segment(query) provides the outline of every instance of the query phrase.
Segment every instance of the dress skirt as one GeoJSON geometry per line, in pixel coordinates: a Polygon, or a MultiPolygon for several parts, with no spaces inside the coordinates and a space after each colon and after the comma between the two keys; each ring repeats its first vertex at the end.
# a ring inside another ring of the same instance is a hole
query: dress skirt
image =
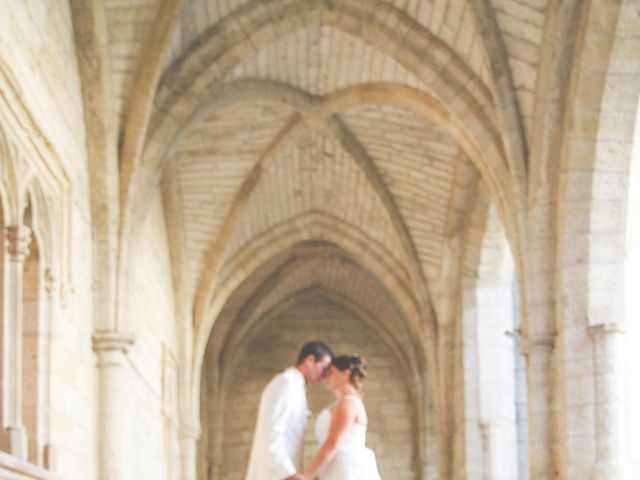
{"type": "Polygon", "coordinates": [[[373,451],[365,447],[358,448],[350,448],[338,451],[336,455],[320,473],[319,480],[380,480],[380,475],[378,469],[375,455],[373,451]]]}

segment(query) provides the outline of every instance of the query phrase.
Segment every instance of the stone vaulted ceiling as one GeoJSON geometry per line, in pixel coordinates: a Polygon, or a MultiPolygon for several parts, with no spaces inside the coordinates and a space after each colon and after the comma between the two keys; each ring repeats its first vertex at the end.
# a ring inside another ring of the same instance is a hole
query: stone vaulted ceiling
{"type": "Polygon", "coordinates": [[[523,146],[508,139],[504,132],[522,130],[524,144],[530,132],[537,72],[540,59],[546,0],[522,3],[515,0],[395,0],[391,1],[195,0],[157,4],[150,0],[126,3],[110,0],[106,5],[115,112],[122,123],[131,122],[136,87],[143,84],[144,65],[159,61],[161,72],[150,114],[140,172],[160,166],[172,249],[182,295],[204,308],[220,284],[219,271],[250,250],[257,239],[268,239],[275,231],[316,218],[357,232],[393,257],[406,281],[428,298],[436,298],[447,275],[450,240],[459,234],[474,202],[479,183],[486,183],[492,195],[509,182],[503,174],[487,175],[487,164],[475,157],[485,152],[478,137],[495,146],[486,150],[487,160],[517,173],[507,158],[523,146]],[[162,37],[159,26],[170,26],[163,56],[144,51],[153,39],[162,37]]]}

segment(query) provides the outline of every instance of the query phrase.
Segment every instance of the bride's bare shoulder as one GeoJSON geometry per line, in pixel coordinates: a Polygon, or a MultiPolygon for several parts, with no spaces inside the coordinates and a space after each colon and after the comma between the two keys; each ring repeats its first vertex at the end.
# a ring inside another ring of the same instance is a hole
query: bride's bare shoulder
{"type": "Polygon", "coordinates": [[[337,401],[334,408],[339,408],[345,411],[359,411],[362,405],[362,401],[358,395],[354,395],[348,394],[350,395],[344,395],[340,398],[337,401]]]}

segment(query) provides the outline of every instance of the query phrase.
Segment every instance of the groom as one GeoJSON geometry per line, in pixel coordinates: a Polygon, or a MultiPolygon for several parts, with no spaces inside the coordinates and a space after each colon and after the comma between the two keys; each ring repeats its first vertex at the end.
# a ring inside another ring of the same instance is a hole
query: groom
{"type": "Polygon", "coordinates": [[[299,480],[305,478],[296,473],[301,463],[303,440],[308,413],[305,385],[317,384],[325,377],[332,359],[331,349],[323,341],[313,341],[305,344],[299,352],[296,365],[278,374],[271,380],[262,393],[247,474],[244,480],[299,480]]]}

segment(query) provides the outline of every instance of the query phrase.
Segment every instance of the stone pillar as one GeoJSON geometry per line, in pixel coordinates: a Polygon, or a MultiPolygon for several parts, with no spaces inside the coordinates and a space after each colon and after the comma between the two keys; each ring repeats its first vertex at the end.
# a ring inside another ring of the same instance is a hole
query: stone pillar
{"type": "Polygon", "coordinates": [[[554,430],[555,406],[553,393],[554,349],[554,338],[549,336],[523,338],[522,349],[527,361],[528,413],[529,446],[530,464],[530,478],[539,480],[556,478],[556,471],[554,453],[556,448],[554,430]]]}
{"type": "Polygon", "coordinates": [[[23,460],[28,460],[28,441],[27,432],[23,422],[22,403],[23,399],[22,372],[23,354],[22,350],[23,334],[23,274],[24,264],[29,252],[29,247],[31,239],[31,229],[25,225],[5,227],[5,232],[7,255],[8,262],[5,263],[4,304],[4,346],[4,370],[3,375],[5,380],[3,397],[8,447],[11,454],[23,460]]]}
{"type": "Polygon", "coordinates": [[[197,446],[197,442],[200,435],[199,429],[195,427],[182,427],[180,431],[181,468],[182,472],[182,480],[196,480],[196,476],[197,446]]]}
{"type": "Polygon", "coordinates": [[[192,427],[182,427],[180,433],[180,439],[182,480],[196,480],[196,476],[197,446],[197,442],[200,435],[199,429],[192,427]]]}
{"type": "Polygon", "coordinates": [[[126,450],[128,399],[128,384],[127,380],[128,368],[126,356],[133,344],[133,337],[117,332],[100,332],[93,335],[93,348],[97,355],[99,403],[98,416],[98,457],[99,471],[98,478],[102,480],[118,480],[130,478],[125,472],[126,460],[126,450]]]}
{"type": "Polygon", "coordinates": [[[485,480],[500,480],[504,478],[504,474],[502,466],[501,455],[502,451],[501,438],[501,433],[499,427],[486,422],[481,422],[480,427],[482,436],[484,464],[484,470],[483,475],[485,480]]]}
{"type": "Polygon", "coordinates": [[[616,324],[602,324],[589,327],[589,332],[593,341],[593,353],[595,384],[596,450],[596,459],[590,475],[591,480],[625,480],[629,473],[626,466],[625,397],[624,354],[623,345],[624,331],[616,324]]]}
{"type": "Polygon", "coordinates": [[[52,403],[54,396],[52,391],[53,385],[54,360],[53,347],[55,343],[55,333],[60,285],[54,272],[51,268],[46,268],[44,278],[44,287],[48,301],[48,318],[46,324],[47,331],[45,332],[47,336],[46,342],[47,348],[46,354],[47,358],[46,385],[45,400],[46,398],[46,442],[43,448],[43,463],[44,467],[52,471],[57,471],[57,448],[53,442],[52,423],[52,413],[53,407],[52,403]]]}

